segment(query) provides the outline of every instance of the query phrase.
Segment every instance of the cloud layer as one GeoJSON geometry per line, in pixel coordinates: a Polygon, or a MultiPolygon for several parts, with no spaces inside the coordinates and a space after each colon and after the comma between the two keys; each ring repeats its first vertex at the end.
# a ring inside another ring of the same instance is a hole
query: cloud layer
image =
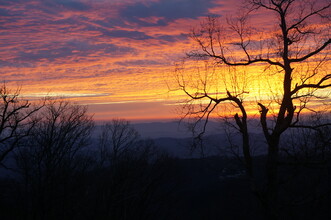
{"type": "Polygon", "coordinates": [[[24,93],[33,97],[43,94],[59,94],[68,97],[76,97],[79,102],[90,104],[104,102],[143,102],[157,100],[166,98],[167,88],[164,82],[163,76],[172,69],[172,62],[182,55],[190,45],[188,35],[190,28],[201,17],[210,14],[210,9],[221,5],[211,0],[82,0],[2,0],[0,4],[0,74],[3,80],[12,86],[21,86],[24,93]]]}
{"type": "MultiPolygon", "coordinates": [[[[1,78],[12,86],[22,86],[22,91],[28,95],[35,96],[39,94],[58,94],[75,98],[83,104],[131,102],[147,103],[155,102],[157,106],[162,106],[159,100],[169,99],[167,86],[163,77],[173,70],[173,62],[184,56],[184,53],[190,50],[192,45],[188,34],[193,27],[199,24],[202,17],[216,14],[220,16],[228,12],[237,13],[233,1],[219,0],[1,0],[0,5],[0,72],[1,78]]],[[[109,117],[119,114],[117,109],[113,115],[109,109],[109,117]]],[[[154,110],[149,114],[157,114],[154,110]]],[[[126,112],[135,110],[125,109],[126,112]]],[[[126,106],[135,106],[131,104],[126,106]]]]}

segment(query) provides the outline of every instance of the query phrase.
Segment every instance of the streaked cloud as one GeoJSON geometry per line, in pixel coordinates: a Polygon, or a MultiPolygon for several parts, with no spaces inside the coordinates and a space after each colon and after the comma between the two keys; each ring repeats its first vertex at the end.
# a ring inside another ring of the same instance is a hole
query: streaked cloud
{"type": "MultiPolygon", "coordinates": [[[[122,117],[129,116],[133,118],[135,113],[139,112],[136,117],[147,114],[151,117],[161,117],[161,114],[167,114],[163,109],[169,111],[173,101],[159,101],[170,99],[165,79],[169,72],[173,71],[173,63],[182,57],[192,48],[191,39],[187,36],[193,26],[200,25],[200,19],[206,15],[217,14],[221,16],[230,12],[236,15],[234,1],[218,0],[1,0],[0,5],[0,78],[12,86],[21,86],[24,93],[37,97],[43,94],[62,94],[83,104],[91,104],[92,111],[99,112],[104,117],[123,114],[122,117]],[[99,107],[92,106],[98,103],[104,103],[102,111],[99,107]],[[108,103],[116,103],[116,109],[108,103]],[[139,111],[133,110],[139,107],[139,111]]],[[[265,18],[262,22],[267,22],[265,18]]],[[[174,99],[178,98],[177,94],[174,99]]]]}
{"type": "Polygon", "coordinates": [[[215,1],[209,0],[169,0],[165,1],[154,1],[146,3],[142,2],[138,2],[134,4],[127,6],[120,10],[120,15],[124,18],[141,26],[165,26],[172,21],[177,19],[184,18],[191,18],[195,19],[210,14],[208,10],[216,5],[215,1]]]}

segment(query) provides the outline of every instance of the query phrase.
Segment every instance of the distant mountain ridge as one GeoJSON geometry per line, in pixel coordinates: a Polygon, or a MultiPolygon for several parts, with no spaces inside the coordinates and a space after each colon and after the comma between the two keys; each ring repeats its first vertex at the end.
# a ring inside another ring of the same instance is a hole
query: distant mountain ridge
{"type": "MultiPolygon", "coordinates": [[[[230,144],[220,122],[210,120],[208,124],[206,131],[203,137],[203,155],[199,147],[195,148],[192,147],[193,139],[192,133],[188,130],[187,124],[176,121],[166,122],[131,123],[132,125],[139,133],[143,139],[153,139],[155,143],[159,148],[160,150],[168,153],[172,156],[180,158],[195,158],[213,156],[234,156],[234,153],[240,153],[241,148],[234,149],[230,147],[230,144]]],[[[262,133],[251,133],[251,140],[254,144],[253,155],[260,155],[266,153],[262,146],[264,139],[262,133]]],[[[237,147],[240,146],[240,142],[241,138],[240,134],[234,134],[235,138],[231,144],[237,147]]],[[[101,126],[97,125],[92,139],[96,140],[101,130],[101,126]]]]}

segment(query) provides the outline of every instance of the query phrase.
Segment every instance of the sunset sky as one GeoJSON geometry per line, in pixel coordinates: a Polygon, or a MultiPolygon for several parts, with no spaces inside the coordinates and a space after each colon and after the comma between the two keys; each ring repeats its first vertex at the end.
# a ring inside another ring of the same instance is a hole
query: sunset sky
{"type": "MultiPolygon", "coordinates": [[[[32,99],[47,95],[67,97],[81,104],[86,104],[96,120],[101,120],[119,117],[131,120],[140,119],[164,119],[178,117],[175,106],[185,95],[177,92],[170,92],[167,83],[171,74],[174,70],[174,63],[184,57],[185,53],[192,49],[192,42],[189,37],[190,30],[199,24],[202,18],[208,15],[216,15],[221,16],[238,13],[237,8],[240,1],[214,0],[0,0],[0,70],[1,78],[10,88],[22,87],[21,92],[25,97],[32,99]]],[[[262,25],[270,21],[257,13],[254,21],[262,25]]]]}

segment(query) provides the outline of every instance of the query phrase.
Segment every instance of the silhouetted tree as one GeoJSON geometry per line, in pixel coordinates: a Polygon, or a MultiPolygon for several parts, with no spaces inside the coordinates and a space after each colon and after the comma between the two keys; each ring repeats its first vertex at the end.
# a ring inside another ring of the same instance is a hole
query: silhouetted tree
{"type": "Polygon", "coordinates": [[[17,164],[24,181],[28,214],[28,216],[34,219],[56,219],[71,215],[74,210],[75,206],[79,205],[79,201],[72,201],[75,194],[80,187],[85,185],[79,181],[79,174],[85,171],[88,166],[88,160],[82,156],[83,154],[82,149],[89,145],[89,138],[93,125],[92,117],[88,115],[86,106],[76,105],[64,100],[54,100],[52,99],[47,101],[44,109],[38,112],[38,123],[31,129],[30,136],[26,139],[25,145],[18,150],[16,154],[17,164]]]}
{"type": "Polygon", "coordinates": [[[113,119],[112,121],[107,123],[102,126],[102,130],[99,139],[100,154],[102,163],[106,162],[110,163],[114,163],[120,158],[124,156],[128,151],[133,152],[140,138],[139,134],[130,124],[130,122],[123,119],[113,119]]]}
{"type": "Polygon", "coordinates": [[[0,99],[1,97],[0,105],[0,165],[6,166],[2,162],[10,152],[12,152],[21,140],[27,137],[36,124],[38,122],[31,117],[43,107],[43,103],[38,103],[38,105],[34,105],[27,100],[20,98],[20,89],[13,91],[7,88],[7,87],[4,83],[0,88],[0,99]]]}
{"type": "Polygon", "coordinates": [[[317,125],[306,125],[301,119],[304,112],[310,110],[309,101],[329,97],[317,91],[331,86],[331,75],[328,69],[330,62],[329,52],[331,43],[330,34],[330,1],[278,0],[247,0],[244,7],[240,10],[243,15],[235,19],[229,18],[223,24],[218,17],[209,17],[202,24],[200,29],[192,31],[192,38],[198,45],[200,49],[188,53],[188,57],[205,62],[206,66],[203,71],[199,70],[195,76],[187,77],[180,65],[177,71],[177,81],[181,89],[188,95],[189,99],[184,109],[187,115],[196,116],[195,127],[202,119],[206,119],[201,136],[211,114],[216,111],[218,106],[223,103],[230,103],[237,109],[234,118],[235,126],[241,134],[242,140],[242,150],[247,171],[252,181],[252,187],[266,208],[268,219],[279,219],[279,155],[281,138],[283,134],[291,128],[301,128],[314,129],[321,128],[331,125],[326,120],[317,125]],[[249,93],[249,76],[252,72],[248,69],[238,69],[251,66],[262,69],[261,73],[269,76],[278,75],[281,88],[277,93],[271,94],[269,99],[256,102],[260,112],[260,123],[267,144],[266,179],[265,189],[257,190],[252,162],[251,147],[247,122],[249,101],[244,102],[249,93]],[[259,12],[275,23],[265,26],[250,26],[249,20],[254,12],[259,12]],[[218,67],[223,67],[223,82],[219,82],[218,67]],[[225,83],[222,88],[219,83],[225,83]],[[265,34],[267,29],[269,33],[265,34]]]}
{"type": "Polygon", "coordinates": [[[114,119],[102,126],[102,130],[99,139],[99,149],[101,164],[94,172],[96,175],[95,180],[97,180],[89,195],[95,199],[95,204],[89,212],[92,218],[107,219],[154,219],[159,216],[157,211],[165,202],[169,202],[167,199],[176,182],[174,178],[176,174],[173,169],[172,164],[172,159],[164,153],[159,151],[155,145],[154,141],[141,139],[139,133],[130,123],[124,119],[114,119]]]}

